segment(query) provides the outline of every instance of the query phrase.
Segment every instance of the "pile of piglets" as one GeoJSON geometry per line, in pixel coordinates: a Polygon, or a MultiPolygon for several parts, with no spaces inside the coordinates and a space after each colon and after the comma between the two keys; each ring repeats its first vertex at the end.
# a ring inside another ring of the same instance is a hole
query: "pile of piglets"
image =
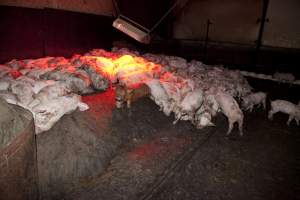
{"type": "MultiPolygon", "coordinates": [[[[175,119],[173,123],[175,124],[180,120],[184,120],[191,121],[196,127],[200,129],[207,126],[214,126],[212,119],[219,112],[221,112],[228,118],[229,126],[227,134],[231,132],[234,123],[237,122],[239,126],[240,135],[243,135],[243,114],[235,98],[240,100],[252,94],[252,89],[245,78],[242,76],[238,70],[229,70],[221,66],[209,66],[195,60],[188,62],[183,58],[172,56],[149,54],[140,55],[138,52],[133,52],[126,49],[121,49],[113,48],[113,52],[121,54],[140,56],[147,60],[162,66],[159,76],[143,81],[150,89],[151,94],[150,97],[160,108],[163,113],[168,116],[174,112],[175,119]]],[[[258,104],[250,99],[247,104],[258,104]]]]}
{"type": "MultiPolygon", "coordinates": [[[[221,111],[228,119],[229,127],[227,133],[228,135],[233,128],[234,123],[238,123],[240,134],[243,135],[243,113],[238,102],[242,102],[243,109],[252,111],[254,106],[261,105],[265,108],[267,94],[262,92],[253,93],[252,89],[240,71],[227,69],[222,66],[210,66],[195,60],[188,62],[183,58],[174,56],[158,55],[149,53],[143,54],[123,48],[113,48],[111,52],[100,49],[95,49],[83,55],[75,55],[69,59],[62,57],[48,57],[36,59],[13,60],[0,66],[0,97],[12,104],[16,104],[29,110],[34,114],[36,134],[49,130],[63,115],[78,109],[82,111],[89,109],[88,105],[82,102],[80,95],[92,93],[96,91],[105,91],[113,84],[119,84],[117,95],[125,94],[127,104],[130,108],[131,100],[134,96],[141,96],[133,90],[141,85],[148,87],[141,94],[149,90],[149,96],[159,107],[162,112],[169,117],[174,112],[174,124],[181,120],[189,121],[199,129],[208,126],[214,126],[212,119],[221,111]],[[129,88],[128,92],[122,92],[123,88],[129,88]]],[[[121,107],[123,98],[118,98],[117,107],[121,107]]],[[[274,105],[273,114],[277,111],[274,105]]]]}
{"type": "Polygon", "coordinates": [[[93,92],[96,90],[105,91],[109,86],[109,80],[100,73],[98,73],[95,67],[96,60],[91,58],[91,59],[80,60],[80,56],[75,55],[72,59],[68,59],[61,57],[48,57],[36,59],[17,60],[13,60],[0,66],[0,98],[4,99],[9,103],[21,106],[31,111],[35,121],[35,129],[37,134],[48,130],[64,115],[78,109],[82,111],[89,109],[88,105],[82,102],[80,94],[88,94],[93,92]]]}
{"type": "MultiPolygon", "coordinates": [[[[112,51],[119,54],[142,57],[147,60],[162,66],[159,76],[145,81],[149,88],[151,93],[150,98],[159,106],[161,111],[168,116],[173,112],[175,117],[174,124],[181,120],[186,120],[190,121],[199,129],[208,126],[216,126],[212,123],[212,119],[218,112],[222,112],[228,119],[228,127],[227,136],[232,131],[235,122],[238,124],[240,135],[243,135],[243,122],[244,116],[242,110],[253,112],[253,108],[262,106],[263,109],[266,109],[266,105],[267,93],[263,92],[254,92],[243,75],[249,75],[238,70],[229,70],[221,66],[206,65],[201,62],[194,60],[188,62],[181,57],[151,54],[147,53],[142,55],[135,51],[131,51],[124,49],[113,48],[112,51]],[[241,109],[238,103],[241,102],[241,109]]],[[[277,112],[282,112],[290,115],[287,125],[294,119],[299,124],[300,101],[298,106],[286,101],[283,103],[277,104],[271,101],[271,109],[269,113],[269,119],[277,112]]],[[[288,73],[277,73],[273,75],[254,74],[254,77],[297,84],[297,81],[293,75],[288,73]]],[[[95,50],[93,53],[98,54],[95,50]]]]}

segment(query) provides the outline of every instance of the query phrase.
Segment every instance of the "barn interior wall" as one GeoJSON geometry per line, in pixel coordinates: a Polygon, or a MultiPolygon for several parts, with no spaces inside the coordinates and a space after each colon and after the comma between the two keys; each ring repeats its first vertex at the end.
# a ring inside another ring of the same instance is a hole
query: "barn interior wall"
{"type": "Polygon", "coordinates": [[[115,31],[112,26],[112,18],[105,16],[72,12],[47,8],[41,9],[26,8],[22,7],[0,6],[0,62],[5,62],[15,58],[19,59],[30,58],[36,58],[46,56],[64,56],[68,57],[75,53],[83,53],[93,48],[99,48],[110,49],[112,44],[112,36],[115,31]]]}
{"type": "Polygon", "coordinates": [[[189,58],[198,58],[206,62],[215,63],[226,63],[231,65],[252,66],[268,66],[267,70],[275,71],[279,69],[283,71],[297,71],[297,67],[300,63],[298,59],[300,55],[300,32],[298,19],[300,18],[299,7],[300,9],[300,2],[296,0],[281,1],[279,0],[246,0],[242,1],[236,0],[190,0],[176,17],[173,22],[173,34],[175,46],[179,46],[181,49],[178,54],[186,53],[189,58]],[[262,34],[261,48],[257,48],[263,8],[264,4],[268,4],[267,9],[266,20],[262,34]]]}
{"type": "Polygon", "coordinates": [[[234,0],[202,0],[200,1],[190,0],[177,18],[174,24],[174,37],[177,39],[190,39],[205,40],[207,32],[207,23],[210,22],[210,24],[208,32],[209,40],[213,41],[241,43],[250,45],[255,43],[259,27],[256,21],[261,15],[262,5],[260,0],[246,0],[242,1],[234,0]]]}
{"type": "MultiPolygon", "coordinates": [[[[79,0],[72,1],[44,0],[31,0],[27,1],[15,0],[2,0],[0,4],[0,56],[1,62],[16,58],[40,57],[49,55],[60,56],[69,56],[75,53],[81,53],[92,48],[103,48],[110,49],[114,40],[120,40],[124,39],[146,51],[176,55],[191,59],[198,59],[210,64],[224,64],[240,66],[267,66],[267,69],[289,71],[296,71],[300,63],[300,30],[298,25],[300,2],[296,0],[281,1],[277,0],[246,0],[242,1],[236,0],[189,0],[182,10],[175,17],[167,18],[158,28],[155,32],[153,42],[147,46],[139,44],[124,34],[112,28],[113,14],[112,1],[99,1],[93,0],[89,1],[79,0]],[[261,48],[257,49],[257,45],[264,3],[268,2],[267,16],[268,20],[265,24],[261,44],[261,48]],[[72,10],[77,12],[66,11],[72,10]]],[[[121,14],[128,15],[144,25],[153,25],[159,18],[172,4],[171,0],[159,4],[159,1],[146,1],[142,3],[139,1],[117,0],[121,14]],[[158,9],[156,5],[160,5],[158,9]]],[[[255,68],[261,70],[266,68],[255,68]]]]}
{"type": "Polygon", "coordinates": [[[0,5],[13,6],[21,7],[36,8],[49,8],[65,10],[77,12],[81,12],[85,13],[102,15],[111,16],[113,15],[113,9],[112,0],[25,0],[27,1],[21,0],[1,0],[0,5]]]}
{"type": "Polygon", "coordinates": [[[278,47],[293,48],[300,48],[300,24],[299,20],[300,18],[300,0],[287,0],[283,1],[279,0],[270,0],[268,8],[267,15],[268,23],[266,23],[265,29],[263,37],[263,44],[266,46],[278,47]]]}
{"type": "Polygon", "coordinates": [[[233,43],[242,44],[255,45],[258,37],[263,7],[264,3],[268,2],[267,11],[267,20],[263,34],[263,44],[267,46],[290,48],[300,48],[300,29],[298,20],[300,17],[300,2],[297,0],[286,0],[288,1],[272,0],[267,1],[261,0],[246,0],[242,1],[236,0],[203,0],[199,1],[195,0],[190,0],[177,18],[174,23],[174,38],[179,39],[184,39],[205,40],[207,35],[207,24],[209,20],[210,24],[208,32],[208,39],[212,41],[233,43]]]}

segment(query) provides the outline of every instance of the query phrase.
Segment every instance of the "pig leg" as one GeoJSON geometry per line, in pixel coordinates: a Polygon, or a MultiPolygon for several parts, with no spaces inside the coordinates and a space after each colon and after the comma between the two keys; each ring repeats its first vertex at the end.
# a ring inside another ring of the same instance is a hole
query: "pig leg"
{"type": "Polygon", "coordinates": [[[291,115],[290,114],[287,122],[288,127],[289,126],[291,121],[293,120],[294,116],[291,115]]]}
{"type": "Polygon", "coordinates": [[[162,102],[157,102],[157,104],[159,107],[159,111],[163,111],[163,106],[162,102]]]}
{"type": "Polygon", "coordinates": [[[228,120],[228,124],[229,128],[228,126],[228,132],[227,130],[226,136],[228,136],[231,132],[233,128],[233,122],[230,120],[228,120]]]}
{"type": "Polygon", "coordinates": [[[133,90],[127,89],[126,94],[126,96],[127,108],[131,108],[131,102],[133,94],[133,90]]]}
{"type": "Polygon", "coordinates": [[[243,120],[239,120],[238,123],[239,128],[239,132],[240,136],[243,136],[243,120]]]}
{"type": "Polygon", "coordinates": [[[127,101],[127,108],[131,108],[131,100],[129,98],[127,101]]]}
{"type": "Polygon", "coordinates": [[[175,115],[175,120],[173,122],[174,125],[178,122],[181,117],[181,113],[175,115]]]}
{"type": "Polygon", "coordinates": [[[268,114],[268,118],[269,120],[273,120],[273,115],[277,112],[271,109],[268,114]]]}
{"type": "Polygon", "coordinates": [[[298,127],[299,125],[299,118],[296,117],[295,120],[298,127]]]}
{"type": "Polygon", "coordinates": [[[262,103],[263,103],[263,108],[265,111],[266,107],[266,99],[264,99],[262,103]]]}
{"type": "Polygon", "coordinates": [[[250,108],[250,112],[254,111],[253,110],[254,105],[253,104],[248,108],[250,108]]]}

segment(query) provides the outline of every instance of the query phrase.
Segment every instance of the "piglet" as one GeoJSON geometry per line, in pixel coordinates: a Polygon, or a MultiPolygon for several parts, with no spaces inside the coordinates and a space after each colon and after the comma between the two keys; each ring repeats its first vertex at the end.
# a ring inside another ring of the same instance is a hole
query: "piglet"
{"type": "Polygon", "coordinates": [[[145,84],[150,88],[150,92],[151,92],[150,98],[155,101],[156,104],[159,105],[160,109],[161,110],[163,111],[165,115],[169,116],[171,113],[172,109],[169,97],[168,97],[167,93],[158,79],[152,79],[145,82],[145,84]]]}
{"type": "Polygon", "coordinates": [[[193,119],[194,115],[198,108],[202,105],[203,101],[203,93],[201,89],[197,88],[197,89],[186,94],[186,95],[175,110],[175,121],[172,123],[175,124],[185,115],[189,116],[188,119],[193,119]]]}
{"type": "Polygon", "coordinates": [[[65,96],[61,96],[53,99],[49,99],[41,103],[36,106],[31,110],[33,114],[35,122],[35,126],[36,134],[49,130],[64,114],[68,114],[72,112],[78,108],[78,110],[83,111],[89,109],[88,105],[82,102],[80,96],[75,94],[69,94],[65,96]]]}
{"type": "Polygon", "coordinates": [[[33,97],[34,93],[32,89],[32,87],[30,83],[26,81],[20,80],[15,80],[17,81],[12,81],[11,86],[10,85],[12,93],[14,93],[17,97],[18,101],[23,105],[24,105],[23,107],[27,106],[29,103],[33,101],[33,97]]]}
{"type": "Polygon", "coordinates": [[[196,112],[193,122],[193,124],[197,126],[196,127],[197,129],[201,129],[208,126],[215,126],[215,124],[211,122],[212,118],[211,114],[209,114],[211,113],[207,111],[201,112],[200,110],[202,109],[200,109],[196,112]]]}
{"type": "Polygon", "coordinates": [[[251,113],[252,111],[254,106],[257,105],[263,105],[263,109],[266,109],[266,98],[267,94],[263,92],[259,92],[250,94],[249,95],[242,98],[243,106],[244,109],[245,107],[245,110],[250,110],[251,113]]]}
{"type": "Polygon", "coordinates": [[[291,83],[295,80],[295,76],[293,74],[289,73],[282,73],[276,72],[275,74],[274,72],[273,78],[276,79],[280,81],[286,81],[290,83],[291,83]]]}
{"type": "Polygon", "coordinates": [[[16,95],[14,93],[7,91],[0,91],[0,98],[4,99],[5,100],[7,101],[5,102],[12,104],[16,104],[14,105],[18,104],[18,100],[16,95]]]}
{"type": "Polygon", "coordinates": [[[28,106],[30,107],[28,108],[33,108],[39,104],[45,101],[48,101],[55,98],[59,97],[64,96],[70,93],[71,91],[66,83],[57,81],[59,82],[57,82],[51,85],[48,85],[40,90],[38,93],[33,95],[34,99],[28,106]]]}
{"type": "Polygon", "coordinates": [[[299,125],[300,113],[300,101],[298,105],[292,103],[288,101],[282,100],[273,100],[275,101],[271,101],[271,109],[268,114],[268,118],[271,120],[273,119],[273,115],[278,112],[281,112],[289,115],[288,122],[287,120],[287,125],[289,125],[294,118],[298,126],[299,125]]]}
{"type": "Polygon", "coordinates": [[[141,84],[136,87],[132,88],[130,88],[124,85],[118,84],[116,87],[116,96],[115,94],[116,106],[117,108],[121,108],[122,107],[124,102],[126,102],[128,108],[131,108],[131,103],[141,98],[150,96],[150,88],[145,84],[141,84]]]}
{"type": "Polygon", "coordinates": [[[239,106],[235,99],[230,95],[226,93],[220,92],[218,92],[216,96],[216,100],[218,103],[220,107],[222,112],[228,119],[229,127],[226,135],[229,135],[231,132],[233,128],[235,122],[237,122],[239,126],[239,132],[241,137],[243,134],[243,121],[244,117],[243,113],[239,107],[239,106]]]}

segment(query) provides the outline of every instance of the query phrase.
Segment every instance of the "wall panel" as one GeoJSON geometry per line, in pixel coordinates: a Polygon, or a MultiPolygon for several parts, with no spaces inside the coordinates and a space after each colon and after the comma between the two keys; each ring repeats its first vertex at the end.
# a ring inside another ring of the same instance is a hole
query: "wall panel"
{"type": "Polygon", "coordinates": [[[94,48],[99,48],[110,49],[114,35],[114,30],[112,26],[112,18],[104,16],[80,13],[51,9],[37,9],[6,6],[0,6],[0,63],[6,62],[14,58],[20,59],[29,58],[36,58],[46,56],[70,56],[75,53],[84,53],[94,48]]]}
{"type": "Polygon", "coordinates": [[[237,0],[191,0],[186,6],[185,8],[177,18],[174,24],[174,36],[178,39],[193,39],[204,40],[206,36],[207,19],[209,19],[212,23],[209,30],[209,39],[215,41],[249,44],[255,44],[258,34],[259,26],[256,22],[261,15],[262,7],[262,0],[245,0],[241,1],[237,0]]]}
{"type": "Polygon", "coordinates": [[[278,0],[270,0],[270,1],[267,13],[267,17],[270,21],[266,23],[265,30],[263,36],[263,45],[276,47],[295,48],[300,48],[300,1],[298,0],[284,0],[286,1],[278,0]]]}
{"type": "Polygon", "coordinates": [[[112,16],[113,11],[112,0],[25,0],[27,1],[21,0],[1,0],[0,5],[13,6],[23,7],[36,8],[49,8],[65,10],[77,12],[81,12],[85,13],[96,14],[101,15],[112,16]]]}

